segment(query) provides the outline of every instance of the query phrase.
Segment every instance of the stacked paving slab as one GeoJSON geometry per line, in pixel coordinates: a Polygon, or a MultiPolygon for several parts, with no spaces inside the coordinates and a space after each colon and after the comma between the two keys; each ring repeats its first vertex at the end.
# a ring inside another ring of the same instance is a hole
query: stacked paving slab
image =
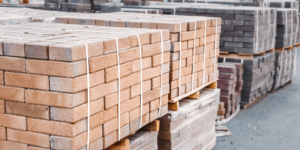
{"type": "MultiPolygon", "coordinates": [[[[231,59],[227,58],[225,62],[239,62],[239,63],[243,61],[243,65],[244,71],[243,78],[244,82],[243,87],[241,93],[241,104],[242,106],[249,103],[265,94],[272,89],[272,86],[274,82],[275,68],[275,52],[268,52],[263,56],[254,56],[253,60],[231,59]]],[[[225,58],[219,58],[219,62],[223,62],[225,58]]]]}
{"type": "Polygon", "coordinates": [[[219,35],[221,31],[221,19],[217,18],[204,17],[184,16],[164,15],[138,14],[138,18],[136,13],[111,13],[107,14],[93,14],[89,15],[85,14],[80,16],[79,15],[73,16],[57,17],[55,21],[59,23],[76,24],[86,24],[100,26],[110,26],[117,27],[136,28],[165,29],[169,31],[171,46],[171,51],[169,55],[164,55],[164,57],[169,57],[171,62],[170,65],[170,76],[168,75],[164,76],[164,79],[169,80],[170,84],[170,90],[169,99],[182,99],[178,96],[186,95],[188,96],[196,92],[196,89],[201,89],[205,84],[210,83],[216,80],[218,75],[217,66],[217,59],[219,52],[219,35]],[[195,21],[197,23],[196,34],[195,33],[195,21]],[[206,37],[205,34],[205,19],[206,21],[206,37]],[[193,60],[193,55],[196,58],[193,60]],[[181,70],[180,68],[180,63],[181,61],[181,70]],[[181,23],[181,29],[179,28],[181,23]],[[204,51],[205,47],[207,51],[204,51]],[[179,81],[181,86],[179,87],[179,81]],[[180,55],[180,50],[181,52],[181,58],[180,55]],[[179,74],[180,71],[181,77],[179,74]],[[206,45],[205,41],[206,38],[206,45]]]}
{"type": "Polygon", "coordinates": [[[20,15],[4,14],[0,14],[0,25],[14,25],[19,24],[28,23],[32,22],[32,17],[20,15]]]}
{"type": "Polygon", "coordinates": [[[123,7],[123,3],[106,3],[102,4],[94,4],[93,10],[94,8],[95,13],[107,13],[116,12],[120,12],[121,10],[122,5],[123,7]]]}
{"type": "Polygon", "coordinates": [[[223,113],[219,115],[224,115],[224,118],[227,118],[234,113],[237,109],[240,103],[241,93],[243,85],[243,72],[244,72],[242,63],[224,62],[218,64],[219,68],[219,73],[218,88],[220,88],[221,89],[220,102],[223,102],[225,110],[219,109],[219,111],[223,113]]]}
{"type": "Polygon", "coordinates": [[[40,148],[53,149],[86,149],[88,124],[88,93],[90,100],[90,149],[104,149],[123,138],[138,131],[141,127],[166,114],[168,110],[168,95],[170,91],[170,86],[168,78],[170,58],[162,56],[161,41],[164,41],[163,54],[167,57],[170,51],[169,32],[162,29],[163,35],[161,39],[161,31],[146,29],[131,29],[75,25],[33,23],[19,25],[2,26],[0,30],[0,138],[0,150],[11,149],[23,150],[40,148]],[[118,76],[117,45],[115,40],[118,39],[120,78],[118,76]],[[89,91],[87,91],[87,64],[89,69],[89,91]],[[143,68],[141,73],[140,58],[140,49],[141,44],[143,68]],[[143,97],[141,106],[141,77],[143,82],[143,97]],[[88,48],[89,66],[87,62],[86,53],[88,48]],[[118,94],[120,94],[120,103],[118,103],[118,94]],[[120,128],[118,128],[118,121],[120,117],[120,128]],[[139,34],[140,44],[139,44],[137,35],[139,34]],[[160,82],[163,76],[162,85],[160,82]],[[118,113],[118,106],[121,111],[118,113]]]}
{"type": "Polygon", "coordinates": [[[176,150],[206,149],[210,150],[214,147],[216,143],[215,128],[215,119],[217,116],[217,112],[219,103],[220,89],[206,89],[201,92],[200,98],[196,100],[194,99],[184,99],[180,101],[180,107],[178,111],[169,111],[168,114],[161,118],[160,119],[160,130],[158,136],[158,146],[160,150],[165,150],[169,149],[176,150]]]}
{"type": "Polygon", "coordinates": [[[138,131],[133,135],[128,137],[130,145],[130,150],[139,150],[143,149],[150,150],[157,150],[158,148],[157,142],[158,140],[158,132],[146,131],[138,131]]]}
{"type": "Polygon", "coordinates": [[[274,90],[284,85],[290,81],[292,81],[293,78],[295,74],[296,68],[296,58],[294,57],[297,57],[297,48],[294,47],[292,50],[286,50],[282,52],[276,52],[275,71],[274,82],[273,86],[273,90],[274,90]]]}

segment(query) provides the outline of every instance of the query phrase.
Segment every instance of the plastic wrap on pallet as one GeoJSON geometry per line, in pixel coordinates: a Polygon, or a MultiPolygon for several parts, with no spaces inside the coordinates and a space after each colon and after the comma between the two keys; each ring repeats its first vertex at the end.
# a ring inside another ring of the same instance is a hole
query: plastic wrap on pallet
{"type": "Polygon", "coordinates": [[[143,149],[152,150],[157,150],[158,148],[157,144],[158,138],[157,139],[158,133],[159,132],[147,131],[138,131],[133,135],[128,137],[130,145],[130,150],[139,150],[143,149]]]}
{"type": "Polygon", "coordinates": [[[28,23],[32,22],[32,17],[19,15],[14,15],[4,14],[0,14],[0,25],[14,25],[19,24],[28,23]]]}
{"type": "Polygon", "coordinates": [[[189,99],[184,99],[179,102],[180,107],[178,111],[169,111],[169,113],[160,119],[160,129],[158,137],[158,143],[159,149],[165,150],[166,149],[178,150],[189,149],[212,149],[214,146],[216,138],[215,135],[215,119],[217,116],[217,112],[219,103],[220,89],[204,89],[201,93],[199,100],[189,99]]]}

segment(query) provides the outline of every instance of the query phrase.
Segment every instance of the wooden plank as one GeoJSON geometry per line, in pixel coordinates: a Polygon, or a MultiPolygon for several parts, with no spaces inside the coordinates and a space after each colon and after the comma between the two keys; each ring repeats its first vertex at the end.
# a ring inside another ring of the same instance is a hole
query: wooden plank
{"type": "Polygon", "coordinates": [[[121,140],[118,142],[112,145],[105,150],[130,150],[130,143],[129,139],[125,138],[126,139],[121,140]]]}
{"type": "Polygon", "coordinates": [[[169,103],[168,106],[168,110],[177,111],[179,110],[179,101],[174,102],[176,103],[169,103]]]}
{"type": "Polygon", "coordinates": [[[197,92],[187,97],[188,98],[194,99],[198,99],[200,96],[200,91],[197,91],[197,92]]]}
{"type": "Polygon", "coordinates": [[[248,108],[260,100],[264,98],[267,94],[262,95],[261,97],[257,98],[251,102],[247,104],[241,105],[241,109],[247,109],[248,108]]]}
{"type": "Polygon", "coordinates": [[[238,59],[249,60],[253,60],[254,56],[252,55],[245,55],[231,54],[221,54],[217,57],[227,58],[238,59]]]}
{"type": "Polygon", "coordinates": [[[158,120],[156,120],[152,122],[147,125],[140,130],[149,131],[153,131],[158,132],[159,131],[160,121],[158,120]]]}

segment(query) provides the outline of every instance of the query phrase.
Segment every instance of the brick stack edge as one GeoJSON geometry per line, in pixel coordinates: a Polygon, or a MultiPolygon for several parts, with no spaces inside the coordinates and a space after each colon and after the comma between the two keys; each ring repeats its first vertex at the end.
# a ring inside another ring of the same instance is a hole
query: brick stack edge
{"type": "Polygon", "coordinates": [[[160,130],[158,136],[158,144],[159,150],[190,150],[195,149],[212,150],[216,143],[215,128],[215,119],[217,116],[218,104],[219,106],[220,90],[218,89],[204,89],[201,93],[200,98],[196,100],[186,98],[181,100],[180,107],[178,111],[169,111],[168,114],[161,118],[160,119],[160,130]]]}
{"type": "Polygon", "coordinates": [[[225,110],[225,116],[223,117],[227,118],[234,113],[239,105],[241,96],[241,92],[243,85],[243,72],[244,72],[243,68],[243,64],[241,63],[223,62],[225,63],[220,63],[218,64],[219,68],[219,75],[218,86],[221,90],[220,102],[224,102],[225,110]]]}
{"type": "Polygon", "coordinates": [[[169,99],[178,98],[179,94],[179,59],[180,43],[179,34],[180,30],[179,27],[181,22],[181,49],[182,53],[181,60],[181,95],[192,91],[192,83],[193,53],[195,29],[195,21],[197,21],[197,27],[195,48],[194,77],[194,89],[203,86],[204,62],[205,61],[205,84],[216,80],[218,76],[217,59],[219,52],[219,42],[216,42],[216,48],[215,45],[216,18],[218,20],[217,25],[217,41],[219,41],[219,37],[221,30],[221,18],[202,17],[184,16],[163,15],[139,14],[131,13],[111,13],[109,14],[91,14],[93,15],[86,14],[79,16],[71,16],[57,17],[55,21],[59,23],[76,24],[84,24],[100,26],[110,26],[117,27],[136,28],[165,29],[169,30],[171,43],[170,64],[170,76],[165,76],[165,79],[169,80],[170,84],[170,90],[169,99]],[[206,56],[204,61],[204,39],[205,41],[204,33],[205,23],[204,19],[207,19],[206,56]]]}
{"type": "MultiPolygon", "coordinates": [[[[121,79],[121,102],[120,106],[121,114],[121,121],[120,138],[124,137],[139,130],[140,114],[140,50],[138,46],[137,33],[140,38],[142,46],[143,68],[143,114],[142,121],[144,125],[158,118],[159,99],[160,95],[161,59],[161,35],[159,31],[153,30],[128,29],[77,25],[47,24],[35,23],[1,27],[0,58],[0,149],[34,150],[38,148],[51,149],[86,149],[87,137],[87,118],[88,114],[87,101],[86,44],[88,45],[89,53],[91,115],[90,120],[90,149],[97,149],[105,148],[116,142],[118,137],[118,99],[116,38],[119,39],[121,79]]],[[[169,79],[164,77],[169,77],[169,57],[170,50],[169,33],[166,29],[163,33],[164,45],[164,69],[161,108],[161,116],[165,115],[168,110],[169,79]]]]}

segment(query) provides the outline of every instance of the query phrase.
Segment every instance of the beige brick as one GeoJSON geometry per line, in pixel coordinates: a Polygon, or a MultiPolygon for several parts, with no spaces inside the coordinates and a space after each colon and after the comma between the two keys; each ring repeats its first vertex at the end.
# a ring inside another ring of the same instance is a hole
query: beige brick
{"type": "Polygon", "coordinates": [[[9,72],[5,72],[5,84],[9,86],[21,87],[26,88],[36,89],[45,90],[49,90],[49,78],[46,76],[33,75],[17,73],[9,72]]]}
{"type": "MultiPolygon", "coordinates": [[[[142,68],[143,70],[151,67],[152,65],[152,57],[146,57],[148,58],[143,58],[142,61],[142,68]]],[[[132,73],[142,70],[139,68],[141,67],[140,64],[140,59],[138,59],[132,62],[132,73]]]]}
{"type": "Polygon", "coordinates": [[[107,122],[117,117],[118,115],[118,106],[117,105],[115,106],[110,108],[106,110],[105,109],[103,113],[104,115],[104,122],[107,122]]]}
{"type": "Polygon", "coordinates": [[[6,105],[6,112],[7,114],[11,114],[21,116],[36,118],[45,119],[49,119],[49,107],[45,106],[35,105],[25,103],[13,102],[7,101],[5,107],[6,105]]]}
{"type": "Polygon", "coordinates": [[[92,129],[101,125],[104,123],[104,115],[103,111],[98,113],[94,115],[91,115],[90,118],[90,129],[92,129]]]}
{"type": "MultiPolygon", "coordinates": [[[[52,107],[50,108],[51,120],[55,120],[60,121],[74,123],[79,121],[88,117],[88,104],[86,103],[84,104],[79,106],[71,109],[62,108],[52,107]]],[[[102,97],[101,99],[90,102],[90,115],[93,115],[100,112],[104,110],[104,101],[102,97]]]]}
{"type": "MultiPolygon", "coordinates": [[[[159,87],[155,89],[150,91],[143,94],[143,102],[146,103],[155,99],[159,98],[161,94],[160,95],[161,91],[160,93],[160,87],[159,87]]],[[[162,95],[168,94],[170,90],[169,91],[170,87],[169,84],[165,84],[164,86],[163,84],[162,95]]]]}
{"type": "MultiPolygon", "coordinates": [[[[110,67],[112,68],[105,69],[105,82],[114,81],[112,80],[117,80],[118,78],[118,66],[114,66],[116,67],[110,67]]],[[[128,75],[131,74],[132,70],[132,62],[127,63],[122,65],[120,65],[120,77],[123,77],[128,75]]]]}
{"type": "Polygon", "coordinates": [[[84,132],[87,128],[86,125],[86,120],[82,120],[74,124],[61,122],[54,121],[50,121],[37,119],[27,118],[27,122],[28,130],[29,131],[47,134],[61,136],[70,137],[74,137],[79,134],[84,132]]]}
{"type": "Polygon", "coordinates": [[[4,141],[0,140],[0,149],[3,150],[27,150],[27,146],[28,145],[19,143],[8,141],[4,141]]]}
{"type": "Polygon", "coordinates": [[[142,123],[142,127],[143,126],[149,123],[149,113],[148,113],[142,116],[142,122],[140,122],[140,118],[135,119],[134,121],[130,122],[130,132],[131,134],[135,134],[140,128],[140,123],[142,123]]]}
{"type": "Polygon", "coordinates": [[[133,98],[125,101],[120,104],[120,114],[122,114],[130,111],[131,110],[132,110],[137,107],[140,106],[140,96],[137,96],[133,98]]]}
{"type": "MultiPolygon", "coordinates": [[[[130,116],[128,117],[130,118],[129,122],[131,122],[140,117],[140,113],[141,107],[140,106],[134,109],[129,112],[130,116]]],[[[145,103],[147,104],[144,104],[142,108],[143,108],[142,115],[144,115],[148,113],[149,113],[149,103],[145,103]]]]}
{"type": "Polygon", "coordinates": [[[166,29],[170,31],[171,32],[178,32],[182,31],[181,32],[187,31],[187,23],[183,22],[179,23],[158,23],[157,29],[166,29]],[[181,26],[181,30],[180,31],[180,26],[181,26]]]}
{"type": "Polygon", "coordinates": [[[50,106],[66,108],[72,108],[84,103],[87,101],[86,98],[86,93],[85,91],[74,94],[61,93],[55,92],[48,92],[44,91],[32,90],[26,89],[25,91],[26,99],[26,103],[30,103],[34,104],[50,106]]]}
{"type": "Polygon", "coordinates": [[[26,131],[22,131],[11,129],[7,129],[7,138],[9,141],[13,141],[26,144],[42,147],[46,148],[50,148],[50,140],[49,135],[42,134],[31,132],[26,131]]]}
{"type": "Polygon", "coordinates": [[[69,77],[75,77],[81,75],[86,74],[86,62],[84,61],[80,61],[72,63],[64,62],[52,61],[36,60],[30,59],[26,59],[26,72],[32,74],[48,75],[52,76],[69,77]]]}
{"type": "Polygon", "coordinates": [[[3,113],[5,113],[5,104],[4,100],[0,100],[0,114],[3,113]]]}
{"type": "Polygon", "coordinates": [[[163,106],[167,105],[168,103],[168,95],[164,95],[161,100],[161,105],[160,104],[160,99],[157,99],[150,102],[150,110],[151,112],[159,108],[159,106],[163,106]]]}
{"type": "Polygon", "coordinates": [[[28,149],[26,150],[51,150],[49,149],[43,148],[32,146],[28,146],[28,149]]]}
{"type": "MultiPolygon", "coordinates": [[[[103,45],[104,49],[104,55],[111,53],[116,53],[117,51],[117,46],[116,39],[111,39],[113,40],[108,40],[104,41],[103,45]]],[[[123,37],[125,36],[118,38],[118,45],[119,51],[124,50],[130,48],[130,41],[128,37],[123,37]]],[[[112,27],[112,24],[111,25],[112,27]]]]}
{"type": "MultiPolygon", "coordinates": [[[[140,43],[141,45],[145,45],[150,43],[150,33],[139,33],[138,36],[139,34],[140,43]]],[[[129,35],[130,47],[139,47],[138,39],[137,35],[131,35],[130,37],[129,35]]]]}
{"type": "MultiPolygon", "coordinates": [[[[118,141],[118,131],[113,131],[113,132],[105,136],[104,135],[103,142],[103,148],[107,148],[118,141]]],[[[129,125],[125,125],[127,126],[122,127],[120,131],[120,139],[122,139],[127,136],[129,135],[129,125]]]]}
{"type": "Polygon", "coordinates": [[[26,122],[26,118],[24,117],[12,115],[6,114],[0,114],[0,126],[5,127],[13,128],[14,129],[25,130],[27,129],[26,122]]]}
{"type": "MultiPolygon", "coordinates": [[[[161,65],[161,56],[162,58],[161,54],[153,56],[152,57],[152,67],[154,67],[158,65],[161,65]]],[[[170,62],[170,52],[167,52],[163,54],[163,63],[170,62]]]]}
{"type": "Polygon", "coordinates": [[[99,86],[94,87],[90,89],[91,100],[93,100],[101,98],[105,96],[109,95],[118,91],[118,85],[117,81],[112,81],[112,82],[99,85],[99,86]]]}
{"type": "Polygon", "coordinates": [[[6,134],[7,136],[6,132],[6,128],[4,127],[0,127],[0,140],[6,140],[6,134]]]}
{"type": "Polygon", "coordinates": [[[179,33],[170,33],[170,41],[173,42],[179,41],[179,33]]]}
{"type": "MultiPolygon", "coordinates": [[[[116,118],[103,124],[103,135],[105,136],[109,134],[118,129],[118,118],[116,118]]],[[[120,122],[120,127],[122,127],[129,123],[129,113],[123,113],[125,114],[121,115],[120,122]]]]}
{"type": "MultiPolygon", "coordinates": [[[[142,55],[143,59],[145,57],[153,56],[156,55],[161,54],[162,50],[161,52],[161,43],[154,43],[156,44],[151,44],[142,46],[142,55]]],[[[164,42],[163,45],[163,52],[171,51],[170,50],[171,46],[170,45],[170,41],[166,41],[168,42],[164,42]]]]}
{"type": "Polygon", "coordinates": [[[148,68],[150,69],[143,70],[143,81],[145,81],[161,75],[161,67],[159,64],[159,66],[152,68],[148,68]]]}
{"type": "MultiPolygon", "coordinates": [[[[172,71],[180,69],[179,68],[179,64],[180,60],[176,60],[178,61],[174,61],[170,63],[170,68],[172,71]]],[[[181,59],[181,68],[183,68],[187,66],[187,61],[186,60],[188,59],[181,59]]]]}
{"type": "Polygon", "coordinates": [[[140,80],[141,77],[140,72],[136,72],[136,73],[131,74],[128,76],[121,78],[120,83],[120,88],[123,89],[128,88],[132,86],[141,82],[141,78],[140,80]]]}
{"type": "MultiPolygon", "coordinates": [[[[179,52],[180,50],[180,42],[172,42],[172,52],[179,52]]],[[[186,50],[187,50],[188,44],[187,46],[187,41],[182,41],[181,44],[181,51],[186,50]]]]}
{"type": "Polygon", "coordinates": [[[0,86],[0,99],[7,100],[15,101],[24,102],[24,90],[23,88],[19,88],[4,86],[0,86]]]}
{"type": "Polygon", "coordinates": [[[49,59],[49,45],[54,44],[58,43],[57,42],[47,41],[42,41],[44,42],[39,41],[39,42],[26,43],[25,46],[25,50],[26,58],[30,58],[43,59],[49,59]]]}
{"type": "MultiPolygon", "coordinates": [[[[154,89],[161,86],[161,76],[159,76],[157,77],[152,79],[152,84],[151,89],[154,89]]],[[[162,79],[162,85],[163,85],[169,82],[169,73],[165,73],[167,74],[163,74],[162,79]]]]}
{"type": "Polygon", "coordinates": [[[193,50],[191,49],[187,50],[183,50],[181,53],[182,56],[181,59],[184,59],[189,57],[193,55],[193,50]]]}
{"type": "MultiPolygon", "coordinates": [[[[68,78],[54,77],[50,77],[50,90],[53,91],[65,92],[70,93],[74,93],[88,89],[87,88],[87,75],[83,75],[75,78],[68,78]]],[[[93,87],[104,83],[104,72],[102,69],[101,71],[95,72],[91,74],[90,73],[89,79],[90,87],[93,87]]]]}
{"type": "Polygon", "coordinates": [[[94,72],[107,68],[112,67],[117,65],[117,54],[115,53],[111,54],[105,55],[102,56],[96,57],[90,59],[90,72],[94,72]]]}
{"type": "Polygon", "coordinates": [[[4,80],[3,71],[0,71],[0,85],[3,85],[4,84],[4,80]]]}
{"type": "MultiPolygon", "coordinates": [[[[175,89],[175,88],[179,87],[179,79],[175,79],[177,80],[172,80],[171,83],[171,89],[175,89]]],[[[181,86],[186,84],[186,80],[185,76],[180,79],[180,84],[181,86]]]]}
{"type": "Polygon", "coordinates": [[[14,71],[19,72],[25,72],[25,59],[23,58],[10,57],[0,56],[0,70],[14,71]]]}
{"type": "Polygon", "coordinates": [[[138,47],[134,48],[132,48],[128,50],[122,51],[119,53],[120,64],[126,63],[137,59],[140,59],[140,48],[138,47]]]}
{"type": "Polygon", "coordinates": [[[11,40],[3,42],[4,50],[4,55],[11,56],[21,57],[25,57],[25,43],[32,42],[28,40],[11,40]]]}
{"type": "MultiPolygon", "coordinates": [[[[118,92],[107,96],[105,96],[105,109],[112,108],[110,107],[114,106],[118,104],[118,93],[120,92],[118,92]]],[[[130,99],[130,88],[123,90],[121,90],[121,92],[120,101],[122,102],[126,100],[130,99]]]]}
{"type": "MultiPolygon", "coordinates": [[[[135,85],[131,87],[130,88],[131,96],[130,94],[131,98],[132,98],[141,94],[141,84],[136,84],[138,85],[135,85]]],[[[151,80],[146,80],[148,81],[143,81],[143,93],[144,93],[151,90],[151,80]]]]}

